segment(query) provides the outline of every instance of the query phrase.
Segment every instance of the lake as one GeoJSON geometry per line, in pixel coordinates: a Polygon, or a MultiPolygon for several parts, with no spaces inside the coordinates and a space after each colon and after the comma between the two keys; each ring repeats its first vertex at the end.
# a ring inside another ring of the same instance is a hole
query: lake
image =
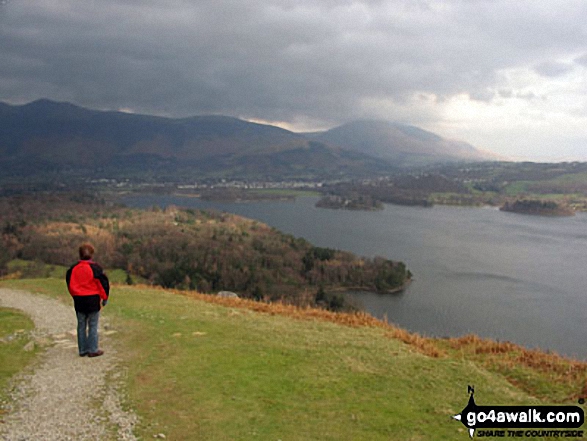
{"type": "Polygon", "coordinates": [[[372,212],[315,209],[316,197],[302,197],[293,202],[268,202],[234,203],[206,202],[195,198],[162,196],[134,196],[123,199],[127,205],[138,207],[175,205],[196,208],[222,210],[262,221],[286,233],[305,238],[315,245],[346,250],[364,256],[372,257],[377,255],[405,262],[414,275],[414,282],[401,294],[350,293],[374,316],[387,319],[403,328],[429,336],[458,336],[470,333],[502,341],[509,341],[587,360],[587,214],[580,213],[573,217],[538,217],[502,212],[493,208],[482,208],[438,206],[428,208],[386,205],[384,210],[372,212]]]}

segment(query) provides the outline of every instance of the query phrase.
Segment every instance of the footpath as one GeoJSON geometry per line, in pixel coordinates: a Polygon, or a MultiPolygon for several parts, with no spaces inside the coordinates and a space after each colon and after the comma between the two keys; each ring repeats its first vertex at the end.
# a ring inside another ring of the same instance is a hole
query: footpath
{"type": "Polygon", "coordinates": [[[133,412],[124,410],[121,405],[121,392],[123,384],[123,375],[116,352],[108,343],[108,336],[112,331],[105,330],[108,321],[101,317],[100,339],[106,352],[103,356],[92,358],[78,356],[76,340],[76,320],[73,306],[69,307],[56,300],[22,291],[0,288],[0,306],[21,310],[34,321],[35,327],[29,348],[33,345],[42,348],[38,361],[14,378],[10,387],[8,402],[3,404],[3,422],[0,426],[0,439],[13,441],[36,440],[54,441],[73,440],[136,440],[132,429],[138,419],[133,412]]]}

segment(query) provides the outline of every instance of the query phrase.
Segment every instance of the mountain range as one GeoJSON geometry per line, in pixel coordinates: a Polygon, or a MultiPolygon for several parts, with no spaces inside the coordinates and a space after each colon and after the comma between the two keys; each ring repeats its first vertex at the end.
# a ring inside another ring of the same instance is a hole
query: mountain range
{"type": "Polygon", "coordinates": [[[0,165],[5,173],[15,176],[28,176],[43,173],[86,173],[116,176],[147,176],[164,178],[243,177],[260,179],[369,176],[386,174],[401,166],[435,162],[489,159],[470,145],[462,142],[450,141],[416,127],[381,121],[356,121],[322,132],[305,134],[292,132],[278,127],[250,122],[227,116],[197,116],[186,118],[169,118],[112,111],[91,110],[71,104],[39,100],[23,105],[0,104],[0,165]]]}

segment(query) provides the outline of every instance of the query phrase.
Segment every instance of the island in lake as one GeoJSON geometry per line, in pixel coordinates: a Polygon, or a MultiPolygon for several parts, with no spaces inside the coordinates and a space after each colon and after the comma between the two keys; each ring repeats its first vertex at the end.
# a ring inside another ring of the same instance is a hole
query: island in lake
{"type": "Polygon", "coordinates": [[[349,197],[345,197],[336,195],[325,195],[316,203],[316,207],[321,208],[338,209],[371,211],[382,210],[383,206],[382,202],[367,195],[357,195],[349,197]]]}
{"type": "Polygon", "coordinates": [[[549,216],[571,216],[575,215],[575,211],[567,205],[550,200],[532,200],[525,199],[521,200],[516,200],[513,202],[506,202],[499,210],[523,214],[549,216]]]}

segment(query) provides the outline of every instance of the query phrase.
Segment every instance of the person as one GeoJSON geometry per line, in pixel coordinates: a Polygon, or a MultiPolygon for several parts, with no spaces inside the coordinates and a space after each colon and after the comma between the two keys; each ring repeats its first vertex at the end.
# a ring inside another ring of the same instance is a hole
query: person
{"type": "Polygon", "coordinates": [[[78,351],[80,356],[98,357],[105,353],[98,348],[98,327],[100,312],[103,306],[107,304],[110,292],[109,280],[100,265],[93,261],[94,247],[88,243],[83,243],[79,248],[79,261],[70,267],[66,274],[66,281],[69,292],[73,299],[78,323],[77,330],[78,351]]]}

